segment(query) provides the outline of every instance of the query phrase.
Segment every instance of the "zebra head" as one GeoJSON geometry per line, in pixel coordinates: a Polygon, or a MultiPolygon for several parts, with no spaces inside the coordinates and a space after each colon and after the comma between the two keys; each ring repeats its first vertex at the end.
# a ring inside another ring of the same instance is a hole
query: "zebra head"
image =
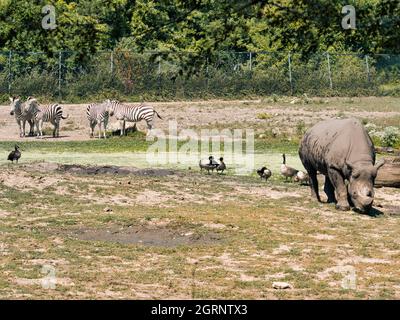
{"type": "Polygon", "coordinates": [[[110,99],[108,99],[104,101],[104,104],[106,104],[106,112],[108,112],[109,116],[113,116],[114,114],[114,105],[110,99]]]}
{"type": "Polygon", "coordinates": [[[11,103],[10,104],[11,109],[10,111],[10,115],[14,115],[16,112],[17,114],[23,112],[21,111],[22,107],[22,103],[21,100],[19,96],[15,97],[11,97],[9,98],[11,103]]]}
{"type": "Polygon", "coordinates": [[[34,111],[38,111],[39,107],[38,108],[38,103],[36,99],[30,96],[26,99],[25,109],[24,111],[29,113],[30,112],[34,111]]]}

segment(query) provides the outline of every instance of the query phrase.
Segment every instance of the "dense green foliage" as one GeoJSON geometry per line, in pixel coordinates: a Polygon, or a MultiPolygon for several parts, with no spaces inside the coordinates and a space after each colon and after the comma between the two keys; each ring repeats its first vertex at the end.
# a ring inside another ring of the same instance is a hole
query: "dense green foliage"
{"type": "Polygon", "coordinates": [[[382,92],[377,86],[385,83],[385,94],[398,92],[399,59],[372,59],[367,81],[363,54],[400,54],[400,2],[391,0],[354,0],[347,3],[356,6],[357,30],[344,30],[341,25],[343,1],[335,0],[130,0],[58,0],[50,1],[0,0],[0,93],[10,92],[67,98],[72,101],[102,94],[133,96],[141,99],[158,96],[166,98],[245,95],[307,93],[323,93],[329,86],[326,73],[327,67],[323,52],[360,53],[360,58],[332,58],[333,83],[336,87],[325,94],[378,94],[382,92]],[[43,16],[41,12],[42,6],[51,3],[56,7],[57,29],[45,31],[41,26],[43,16]],[[293,82],[288,83],[288,52],[293,52],[293,82]],[[114,52],[114,69],[110,70],[110,57],[100,52],[114,52]],[[250,57],[237,52],[253,52],[254,68],[249,68],[250,57]],[[383,70],[374,78],[377,84],[371,87],[370,78],[374,76],[377,68],[383,70]],[[352,80],[346,80],[344,75],[352,75],[352,80]],[[260,54],[275,51],[276,55],[260,54]],[[42,52],[33,55],[27,52],[42,52]],[[237,70],[243,71],[238,77],[237,70]]]}
{"type": "Polygon", "coordinates": [[[357,30],[343,30],[340,23],[342,18],[341,9],[344,1],[334,0],[288,0],[274,1],[262,0],[258,1],[240,0],[130,0],[118,0],[106,1],[102,0],[50,1],[0,0],[0,47],[4,50],[55,52],[61,50],[78,51],[82,57],[97,50],[112,49],[116,47],[133,49],[140,52],[145,50],[176,51],[186,50],[199,54],[225,50],[241,51],[280,50],[300,52],[307,55],[320,51],[333,50],[346,51],[400,53],[400,4],[395,0],[366,0],[350,1],[355,6],[357,15],[357,30]],[[56,30],[45,30],[41,28],[42,17],[41,8],[46,3],[51,3],[56,7],[57,26],[56,30]]]}

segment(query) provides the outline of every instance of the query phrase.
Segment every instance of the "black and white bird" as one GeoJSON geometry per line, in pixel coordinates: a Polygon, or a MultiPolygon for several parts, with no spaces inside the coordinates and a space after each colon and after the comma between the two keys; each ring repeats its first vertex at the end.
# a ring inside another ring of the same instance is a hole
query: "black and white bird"
{"type": "Polygon", "coordinates": [[[215,160],[213,156],[209,156],[208,160],[210,160],[207,163],[203,163],[201,159],[199,162],[199,166],[201,170],[201,172],[204,168],[209,173],[210,170],[213,171],[218,167],[219,163],[216,161],[215,160]]]}
{"type": "Polygon", "coordinates": [[[293,168],[286,165],[286,155],[284,154],[282,154],[283,159],[283,163],[281,165],[281,170],[280,168],[281,173],[285,178],[287,181],[287,178],[292,178],[292,179],[297,175],[298,171],[298,170],[293,168]]]}
{"type": "Polygon", "coordinates": [[[9,155],[8,156],[8,160],[12,161],[12,164],[15,159],[17,163],[21,156],[21,151],[20,153],[19,148],[16,144],[15,146],[15,150],[11,151],[9,155]]]}
{"type": "Polygon", "coordinates": [[[272,174],[271,170],[270,170],[266,167],[265,166],[257,170],[257,174],[259,175],[261,179],[265,179],[266,181],[270,178],[272,174]]]}
{"type": "Polygon", "coordinates": [[[217,171],[218,172],[216,173],[221,172],[221,175],[225,169],[226,171],[226,166],[223,160],[223,157],[220,157],[219,160],[220,162],[216,168],[217,171]]]}
{"type": "Polygon", "coordinates": [[[294,178],[295,183],[296,182],[300,182],[300,184],[307,184],[309,180],[309,176],[308,173],[306,173],[302,171],[299,170],[294,178]]]}

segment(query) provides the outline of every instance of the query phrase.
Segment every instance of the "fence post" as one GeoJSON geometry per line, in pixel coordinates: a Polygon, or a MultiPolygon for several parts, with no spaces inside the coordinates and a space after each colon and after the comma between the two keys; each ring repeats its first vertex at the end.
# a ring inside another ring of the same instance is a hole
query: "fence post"
{"type": "Polygon", "coordinates": [[[330,57],[328,52],[326,52],[327,60],[327,64],[328,72],[329,82],[330,88],[332,91],[333,87],[331,73],[330,61],[330,57]]]}
{"type": "Polygon", "coordinates": [[[113,52],[114,53],[112,49],[110,56],[110,72],[112,76],[114,72],[114,56],[113,52]]]}
{"type": "Polygon", "coordinates": [[[60,50],[59,54],[58,65],[58,93],[60,101],[62,96],[61,92],[61,88],[62,74],[61,75],[62,69],[62,53],[60,50]]]}
{"type": "Polygon", "coordinates": [[[11,50],[9,51],[8,64],[9,73],[8,80],[8,93],[11,94],[12,80],[12,52],[11,50]]]}
{"type": "Polygon", "coordinates": [[[159,91],[161,91],[161,56],[158,56],[158,83],[159,91]]]}
{"type": "Polygon", "coordinates": [[[292,78],[291,61],[291,54],[289,51],[288,56],[288,67],[289,73],[290,89],[291,95],[293,95],[293,83],[292,78]]]}
{"type": "Polygon", "coordinates": [[[209,60],[207,55],[206,60],[206,92],[208,95],[209,83],[209,60]]]}
{"type": "Polygon", "coordinates": [[[370,71],[368,59],[368,55],[365,55],[366,68],[367,72],[368,82],[370,82],[370,71]]]}

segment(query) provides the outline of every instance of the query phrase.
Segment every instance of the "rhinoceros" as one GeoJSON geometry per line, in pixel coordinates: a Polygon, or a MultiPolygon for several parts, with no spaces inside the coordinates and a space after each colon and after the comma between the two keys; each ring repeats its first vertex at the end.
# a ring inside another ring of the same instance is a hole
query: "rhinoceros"
{"type": "Polygon", "coordinates": [[[328,203],[336,202],[336,208],[340,210],[350,210],[350,206],[361,212],[366,213],[371,209],[374,197],[374,181],[378,170],[384,163],[384,161],[375,164],[375,149],[372,141],[362,124],[356,119],[351,118],[349,119],[333,119],[322,121],[316,124],[306,132],[301,142],[299,153],[302,162],[310,177],[310,184],[312,196],[321,202],[318,189],[317,171],[325,176],[324,191],[328,198],[328,203]]]}

